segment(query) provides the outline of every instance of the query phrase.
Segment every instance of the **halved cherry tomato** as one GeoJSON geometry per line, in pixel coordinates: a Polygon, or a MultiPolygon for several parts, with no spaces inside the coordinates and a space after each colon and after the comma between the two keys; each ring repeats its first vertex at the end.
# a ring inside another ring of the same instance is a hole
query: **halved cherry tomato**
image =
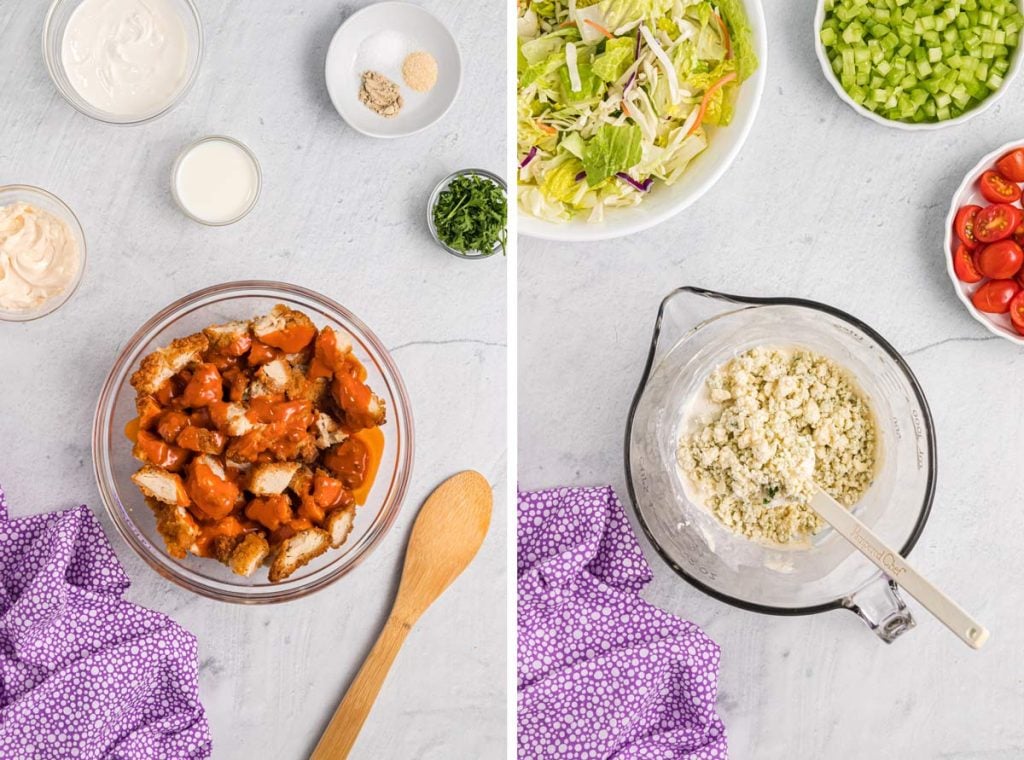
{"type": "Polygon", "coordinates": [[[1001,174],[1008,179],[1015,182],[1024,182],[1024,149],[1018,148],[1008,153],[999,159],[996,163],[996,167],[1001,174]]]}
{"type": "Polygon", "coordinates": [[[1016,243],[1024,248],[1024,221],[1018,225],[1013,234],[1013,239],[1016,243]]]}
{"type": "Polygon", "coordinates": [[[981,281],[984,278],[978,270],[972,257],[971,251],[963,244],[960,244],[953,256],[953,261],[954,271],[958,279],[963,282],[970,284],[976,283],[981,281]]]}
{"type": "Polygon", "coordinates": [[[1021,209],[1007,204],[998,203],[986,207],[978,212],[974,220],[973,233],[977,240],[984,243],[991,243],[1011,236],[1021,222],[1021,209]]]}
{"type": "Polygon", "coordinates": [[[975,252],[974,257],[977,270],[986,277],[994,279],[1007,279],[1012,278],[1019,272],[1024,261],[1024,252],[1018,244],[1012,240],[1003,240],[991,244],[975,252]]]}
{"type": "Polygon", "coordinates": [[[972,296],[972,302],[979,311],[996,314],[1006,313],[1009,309],[1010,303],[1023,288],[1014,280],[1002,279],[1000,280],[990,280],[981,285],[972,296]]]}
{"type": "Polygon", "coordinates": [[[1024,335],[1024,291],[1020,291],[1011,301],[1009,307],[1009,313],[1013,327],[1019,334],[1024,335]]]}
{"type": "Polygon", "coordinates": [[[961,208],[958,212],[955,218],[954,229],[957,236],[968,250],[975,250],[978,246],[978,242],[974,235],[974,230],[975,218],[981,207],[977,205],[969,205],[961,208]]]}
{"type": "Polygon", "coordinates": [[[1013,203],[1021,199],[1021,188],[1016,184],[1008,180],[995,171],[987,171],[982,174],[979,184],[980,191],[984,198],[992,203],[1013,203]]]}

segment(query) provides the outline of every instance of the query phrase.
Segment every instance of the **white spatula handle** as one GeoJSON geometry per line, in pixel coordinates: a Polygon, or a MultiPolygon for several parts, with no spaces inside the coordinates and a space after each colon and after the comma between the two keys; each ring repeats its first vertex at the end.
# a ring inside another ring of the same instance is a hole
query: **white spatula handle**
{"type": "Polygon", "coordinates": [[[811,505],[817,513],[854,546],[961,639],[964,643],[978,650],[988,638],[989,632],[951,599],[920,574],[896,551],[885,544],[856,517],[827,494],[819,490],[811,501],[811,505]]]}

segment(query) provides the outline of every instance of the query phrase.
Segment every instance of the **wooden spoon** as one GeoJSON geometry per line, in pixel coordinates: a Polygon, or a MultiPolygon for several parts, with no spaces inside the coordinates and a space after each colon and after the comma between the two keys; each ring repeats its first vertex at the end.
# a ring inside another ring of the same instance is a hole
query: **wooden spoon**
{"type": "Polygon", "coordinates": [[[446,480],[430,495],[417,516],[408,545],[399,589],[390,615],[374,646],[342,700],[309,760],[344,760],[349,754],[377,696],[391,665],[411,628],[423,613],[470,563],[481,545],[489,527],[493,500],[490,485],[479,472],[464,471],[446,480]]]}

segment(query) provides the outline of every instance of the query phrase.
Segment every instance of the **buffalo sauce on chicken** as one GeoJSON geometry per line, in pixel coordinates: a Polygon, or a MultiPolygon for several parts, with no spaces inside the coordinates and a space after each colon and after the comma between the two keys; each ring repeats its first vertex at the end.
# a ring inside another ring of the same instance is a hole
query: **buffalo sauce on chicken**
{"type": "Polygon", "coordinates": [[[217,538],[237,538],[245,533],[255,531],[258,527],[250,521],[241,519],[235,515],[230,515],[218,521],[201,525],[199,530],[199,534],[195,541],[194,551],[198,556],[207,557],[214,557],[213,545],[217,538]]]}
{"type": "Polygon", "coordinates": [[[196,368],[184,389],[179,401],[182,406],[196,408],[204,407],[214,402],[221,401],[223,397],[222,379],[220,373],[215,365],[211,363],[205,363],[196,368]]]}
{"type": "Polygon", "coordinates": [[[206,348],[176,366],[181,369],[150,381],[142,369],[133,378],[138,416],[125,425],[125,434],[134,444],[133,454],[147,465],[167,470],[182,479],[189,501],[187,508],[194,519],[192,553],[225,561],[221,550],[250,533],[260,533],[272,548],[302,531],[327,526],[331,514],[365,503],[383,455],[385,406],[366,384],[366,370],[352,354],[350,344],[328,327],[318,331],[305,315],[277,306],[270,317],[212,327],[184,340],[206,348]],[[270,493],[254,485],[262,469],[282,464],[295,474],[289,483],[273,480],[280,493],[270,493]],[[281,383],[282,363],[289,381],[281,383]]]}
{"type": "Polygon", "coordinates": [[[326,466],[339,480],[344,487],[350,490],[361,486],[366,476],[369,454],[369,450],[365,443],[356,437],[349,437],[329,450],[324,457],[323,461],[326,466]]]}
{"type": "Polygon", "coordinates": [[[197,458],[190,464],[185,485],[193,505],[199,509],[192,511],[197,518],[217,521],[231,514],[241,498],[241,491],[237,485],[201,458],[197,458]]]}
{"type": "Polygon", "coordinates": [[[380,427],[372,427],[360,431],[353,436],[363,442],[368,451],[365,475],[362,483],[351,491],[356,503],[360,505],[365,504],[376,477],[383,456],[385,441],[385,437],[380,427]]]}
{"type": "Polygon", "coordinates": [[[316,328],[311,325],[301,324],[295,324],[283,328],[274,332],[266,334],[261,337],[261,342],[271,347],[279,349],[287,354],[294,354],[304,349],[313,340],[317,333],[316,328]]]}
{"type": "Polygon", "coordinates": [[[184,466],[188,456],[188,452],[177,446],[170,444],[148,431],[139,429],[136,434],[134,454],[137,458],[149,464],[163,468],[173,473],[180,471],[184,466]]]}

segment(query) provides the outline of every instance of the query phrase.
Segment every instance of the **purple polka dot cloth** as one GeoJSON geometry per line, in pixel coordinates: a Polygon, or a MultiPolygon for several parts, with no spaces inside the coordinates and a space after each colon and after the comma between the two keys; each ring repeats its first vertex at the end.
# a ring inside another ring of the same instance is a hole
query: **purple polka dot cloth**
{"type": "Polygon", "coordinates": [[[720,648],[694,624],[675,617],[641,600],[640,593],[653,576],[618,500],[610,487],[519,492],[518,527],[518,757],[527,760],[558,758],[584,760],[727,760],[726,731],[715,710],[720,648]]]}
{"type": "Polygon", "coordinates": [[[86,507],[10,520],[4,496],[0,490],[0,758],[7,760],[136,760],[210,758],[211,743],[204,711],[197,697],[197,640],[165,615],[133,605],[122,598],[130,583],[95,517],[86,507]]]}

